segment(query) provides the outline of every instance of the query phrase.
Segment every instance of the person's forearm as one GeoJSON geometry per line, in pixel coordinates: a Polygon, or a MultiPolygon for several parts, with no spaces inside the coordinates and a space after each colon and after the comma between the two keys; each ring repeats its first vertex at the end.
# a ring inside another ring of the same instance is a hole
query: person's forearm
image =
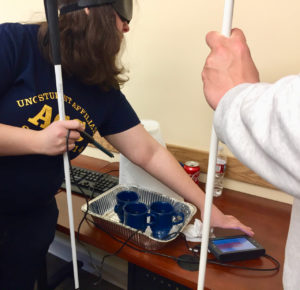
{"type": "MultiPolygon", "coordinates": [[[[151,175],[156,178],[175,192],[183,197],[187,201],[198,207],[202,216],[205,203],[205,197],[204,193],[201,189],[188,175],[181,166],[166,148],[162,146],[154,139],[149,135],[141,125],[138,125],[124,132],[112,135],[106,136],[106,139],[125,156],[132,162],[141,167],[151,175]]],[[[212,206],[211,221],[211,225],[217,227],[240,229],[249,235],[253,235],[253,231],[248,227],[244,225],[232,216],[225,215],[218,209],[214,206],[212,206]]]]}
{"type": "Polygon", "coordinates": [[[188,201],[196,205],[200,209],[202,209],[204,205],[204,193],[200,188],[188,175],[176,159],[171,154],[167,149],[160,144],[144,129],[142,125],[138,125],[124,132],[112,135],[106,136],[106,139],[125,156],[133,163],[139,166],[168,187],[188,201]]]}
{"type": "Polygon", "coordinates": [[[38,153],[38,149],[34,141],[33,137],[38,132],[33,130],[16,127],[3,124],[0,124],[0,156],[17,155],[34,154],[38,153]]]}
{"type": "Polygon", "coordinates": [[[204,194],[200,187],[193,181],[174,157],[170,154],[168,150],[161,146],[155,151],[155,152],[150,160],[144,164],[141,164],[141,167],[156,178],[180,195],[186,200],[192,203],[197,206],[200,210],[203,209],[204,203],[204,194]]]}

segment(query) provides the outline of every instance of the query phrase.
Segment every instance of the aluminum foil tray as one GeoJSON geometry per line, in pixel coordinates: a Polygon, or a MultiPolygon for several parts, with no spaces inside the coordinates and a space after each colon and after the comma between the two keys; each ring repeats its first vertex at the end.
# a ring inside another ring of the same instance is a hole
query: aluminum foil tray
{"type": "MultiPolygon", "coordinates": [[[[190,222],[196,211],[196,207],[192,204],[175,199],[165,195],[142,188],[138,186],[130,185],[118,185],[88,202],[88,212],[92,217],[95,223],[109,233],[120,237],[125,240],[131,237],[130,242],[142,248],[149,250],[156,250],[161,248],[171,241],[175,239],[179,234],[190,222]],[[117,214],[113,211],[116,204],[116,194],[125,190],[135,191],[140,196],[139,201],[145,203],[148,207],[152,202],[159,201],[165,201],[169,202],[174,206],[175,210],[183,213],[185,218],[183,223],[173,226],[167,239],[162,240],[151,237],[151,230],[149,225],[144,233],[140,232],[135,233],[136,230],[119,222],[117,214]]],[[[84,204],[81,208],[82,212],[87,212],[87,204],[84,204]]]]}

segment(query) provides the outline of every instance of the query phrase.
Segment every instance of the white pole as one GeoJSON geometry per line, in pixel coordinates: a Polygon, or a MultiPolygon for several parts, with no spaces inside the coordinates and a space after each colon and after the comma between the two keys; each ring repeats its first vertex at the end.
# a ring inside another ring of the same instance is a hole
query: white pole
{"type": "MultiPolygon", "coordinates": [[[[75,238],[74,223],[73,214],[72,197],[71,192],[70,169],[69,161],[67,151],[63,155],[64,168],[67,199],[68,211],[69,219],[70,235],[72,255],[73,269],[75,289],[79,289],[78,267],[77,262],[77,258],[75,238]]],[[[56,85],[58,98],[58,108],[60,120],[65,120],[65,112],[63,90],[62,72],[61,65],[59,64],[54,66],[55,70],[56,85]]]]}
{"type": "MultiPolygon", "coordinates": [[[[48,30],[49,34],[53,60],[55,72],[56,86],[58,102],[58,111],[60,120],[65,120],[65,111],[64,100],[63,85],[62,72],[60,52],[60,41],[58,19],[57,0],[44,0],[45,9],[48,25],[48,30]]],[[[63,155],[64,169],[66,189],[68,209],[69,220],[70,234],[72,254],[73,268],[74,280],[75,285],[75,289],[79,289],[78,268],[77,261],[75,237],[72,202],[71,187],[70,174],[70,170],[69,159],[66,151],[63,155]]]]}
{"type": "MultiPolygon", "coordinates": [[[[218,139],[215,132],[214,128],[212,125],[211,135],[209,159],[206,186],[206,191],[204,211],[203,225],[202,236],[201,249],[199,265],[198,290],[204,289],[205,276],[206,268],[207,257],[208,245],[210,230],[210,223],[211,211],[213,199],[213,192],[215,175],[216,159],[217,154],[218,150],[218,139]]],[[[225,0],[224,12],[222,30],[222,34],[227,37],[229,37],[231,33],[233,10],[234,4],[234,0],[225,0]]]]}

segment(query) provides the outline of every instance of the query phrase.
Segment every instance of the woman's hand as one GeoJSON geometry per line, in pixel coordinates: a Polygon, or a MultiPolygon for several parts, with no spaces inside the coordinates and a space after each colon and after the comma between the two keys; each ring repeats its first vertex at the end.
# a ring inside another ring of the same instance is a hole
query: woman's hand
{"type": "MultiPolygon", "coordinates": [[[[236,218],[234,216],[228,215],[224,215],[216,206],[212,205],[211,224],[212,227],[217,227],[227,229],[237,229],[242,231],[248,235],[253,237],[254,233],[251,228],[247,226],[242,223],[236,218]]],[[[202,218],[203,221],[203,211],[204,213],[203,209],[201,212],[202,218]]]]}
{"type": "Polygon", "coordinates": [[[80,122],[76,120],[59,120],[61,121],[56,121],[52,123],[44,129],[40,131],[35,131],[34,141],[33,142],[37,153],[41,154],[50,155],[58,155],[71,150],[75,147],[75,141],[80,138],[80,134],[77,130],[81,131],[84,129],[80,122]],[[66,144],[66,139],[68,135],[70,129],[70,133],[68,139],[68,149],[66,144]]]}

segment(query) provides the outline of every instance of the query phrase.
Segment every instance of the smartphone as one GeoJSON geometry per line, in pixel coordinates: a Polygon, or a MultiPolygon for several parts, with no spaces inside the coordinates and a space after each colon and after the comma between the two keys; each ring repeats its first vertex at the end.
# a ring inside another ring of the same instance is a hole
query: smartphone
{"type": "Polygon", "coordinates": [[[239,235],[235,236],[232,236],[213,238],[209,240],[208,248],[213,255],[221,262],[226,262],[244,260],[253,259],[257,258],[265,254],[265,249],[255,240],[251,237],[246,235],[239,235]]]}

